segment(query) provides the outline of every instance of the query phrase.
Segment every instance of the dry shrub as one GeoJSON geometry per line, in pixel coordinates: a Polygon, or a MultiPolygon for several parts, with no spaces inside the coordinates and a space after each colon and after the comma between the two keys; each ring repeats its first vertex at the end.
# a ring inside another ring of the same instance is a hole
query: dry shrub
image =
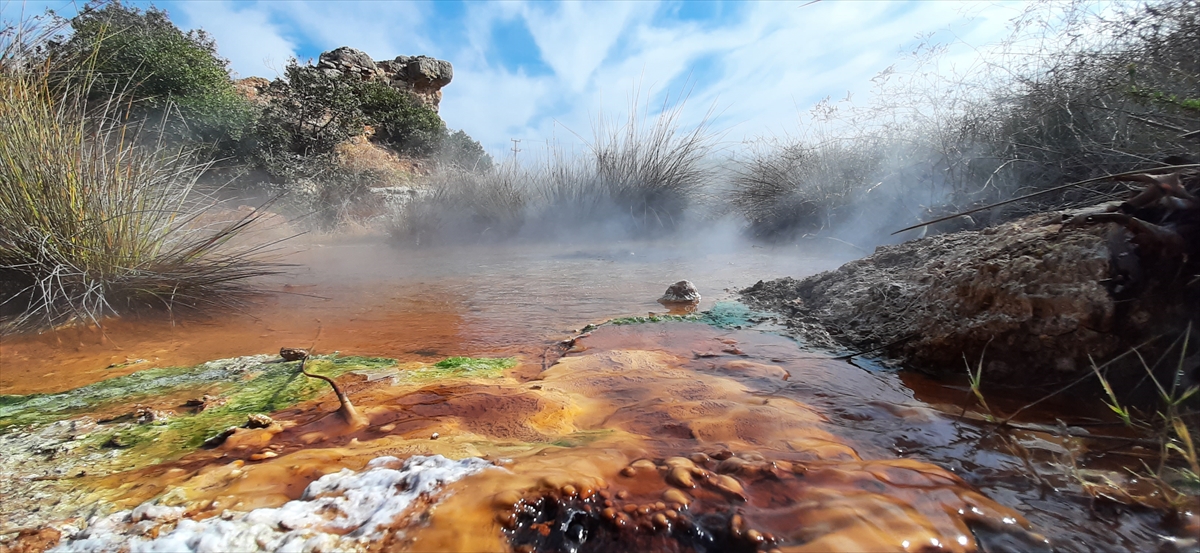
{"type": "Polygon", "coordinates": [[[258,247],[227,249],[225,245],[255,219],[254,213],[212,223],[212,203],[193,188],[204,166],[195,164],[185,151],[173,150],[139,135],[139,126],[114,116],[125,98],[115,93],[100,103],[86,89],[52,87],[45,66],[31,62],[29,40],[36,27],[18,26],[5,29],[0,59],[0,173],[0,280],[4,280],[2,304],[5,328],[101,321],[104,317],[146,305],[161,307],[227,305],[248,294],[247,279],[273,272],[274,266],[252,258],[258,247]]]}
{"type": "Polygon", "coordinates": [[[642,118],[634,108],[626,124],[619,126],[599,121],[585,157],[567,157],[559,148],[549,148],[544,158],[525,167],[510,162],[487,171],[471,171],[445,166],[427,180],[432,193],[409,204],[399,217],[392,234],[400,240],[425,244],[438,241],[486,241],[511,238],[536,241],[557,239],[565,236],[602,235],[608,238],[636,238],[673,232],[713,178],[713,169],[706,161],[715,144],[705,122],[687,131],[679,123],[679,107],[665,106],[654,118],[642,118]]]}

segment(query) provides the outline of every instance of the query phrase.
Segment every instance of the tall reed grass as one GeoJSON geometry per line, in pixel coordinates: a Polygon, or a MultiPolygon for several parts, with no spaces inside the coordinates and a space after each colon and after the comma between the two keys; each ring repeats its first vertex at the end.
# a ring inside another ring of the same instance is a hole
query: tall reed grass
{"type": "Polygon", "coordinates": [[[568,157],[558,146],[551,146],[541,159],[523,166],[511,161],[489,171],[469,171],[452,168],[441,169],[426,182],[434,192],[407,205],[391,231],[398,240],[426,244],[439,241],[486,241],[509,238],[536,241],[591,235],[607,238],[637,238],[673,232],[714,181],[715,172],[709,158],[717,143],[705,120],[688,129],[679,122],[682,103],[673,106],[665,103],[655,116],[644,117],[634,108],[623,125],[599,120],[584,155],[568,157]]]}
{"type": "MultiPolygon", "coordinates": [[[[744,158],[729,198],[747,220],[752,235],[787,239],[798,233],[824,232],[857,210],[872,210],[880,221],[894,218],[893,229],[963,210],[1095,177],[1174,164],[1196,156],[1200,127],[1200,63],[1194,53],[1200,45],[1200,1],[1167,0],[1134,4],[1099,4],[1080,1],[1031,4],[1012,24],[1012,35],[1002,43],[978,48],[983,62],[957,73],[946,66],[943,46],[927,43],[874,78],[876,87],[867,105],[825,100],[813,108],[802,139],[763,144],[744,158]],[[867,191],[887,191],[894,205],[884,206],[867,191]]],[[[963,220],[970,227],[1010,219],[1038,211],[1082,206],[1123,196],[1130,190],[1122,183],[1106,182],[1051,194],[963,220]]]]}
{"type": "MultiPolygon", "coordinates": [[[[140,125],[116,116],[126,98],[116,91],[100,102],[86,100],[86,90],[53,86],[47,62],[37,59],[30,43],[44,36],[37,27],[19,25],[5,29],[0,51],[0,277],[4,298],[0,298],[1,330],[70,323],[99,323],[106,317],[141,307],[219,306],[235,303],[248,292],[247,279],[275,272],[276,266],[253,257],[262,247],[228,248],[230,241],[251,223],[256,216],[222,217],[212,209],[216,204],[197,192],[195,182],[205,166],[194,162],[185,150],[173,149],[140,133],[140,125]]],[[[86,66],[70,69],[86,73],[86,66]]]]}

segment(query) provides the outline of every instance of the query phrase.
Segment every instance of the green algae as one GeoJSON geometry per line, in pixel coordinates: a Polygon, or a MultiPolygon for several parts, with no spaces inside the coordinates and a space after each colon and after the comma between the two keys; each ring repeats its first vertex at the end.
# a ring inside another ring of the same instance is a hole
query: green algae
{"type": "MultiPolygon", "coordinates": [[[[227,402],[219,408],[200,412],[230,411],[241,414],[278,410],[313,396],[315,392],[323,389],[324,384],[296,378],[299,374],[296,363],[280,363],[268,362],[273,357],[264,355],[208,362],[192,367],[176,367],[144,370],[61,393],[18,396],[0,396],[0,432],[14,425],[41,424],[142,402],[151,403],[166,397],[200,397],[204,395],[227,396],[227,402]]],[[[309,366],[333,377],[351,370],[361,370],[396,365],[395,359],[324,356],[311,358],[309,366]]]]}
{"type": "Polygon", "coordinates": [[[765,313],[754,311],[742,303],[731,301],[718,302],[710,309],[700,313],[681,315],[659,315],[626,317],[611,319],[606,323],[618,326],[640,324],[670,322],[697,322],[720,328],[732,329],[752,326],[767,319],[769,315],[765,313]]]}
{"type": "Polygon", "coordinates": [[[728,329],[737,328],[743,328],[753,326],[769,319],[770,315],[766,313],[752,310],[749,306],[734,301],[717,302],[710,310],[703,312],[700,318],[702,322],[715,327],[728,329]]]}
{"type": "Polygon", "coordinates": [[[590,445],[596,441],[615,434],[615,431],[611,429],[599,429],[595,430],[581,430],[559,438],[549,444],[557,447],[570,448],[586,446],[590,445]]]}
{"type": "MultiPolygon", "coordinates": [[[[125,403],[135,403],[190,388],[196,390],[199,396],[205,393],[218,394],[238,380],[252,362],[237,363],[238,359],[230,362],[211,362],[192,367],[175,367],[150,369],[102,381],[62,393],[0,396],[0,431],[14,425],[47,423],[125,403]]],[[[250,360],[255,358],[239,358],[239,360],[250,360]]]]}
{"type": "MultiPolygon", "coordinates": [[[[278,362],[276,357],[265,355],[208,362],[197,366],[149,369],[60,393],[0,396],[0,433],[19,427],[45,424],[86,415],[94,417],[122,415],[99,425],[89,434],[81,437],[81,451],[113,451],[112,463],[128,468],[172,460],[202,446],[206,441],[232,427],[245,425],[248,414],[269,414],[330,392],[327,383],[301,375],[298,362],[278,362]],[[138,423],[132,413],[144,403],[159,411],[151,421],[138,423]],[[207,394],[219,398],[198,411],[185,406],[184,401],[207,394]]],[[[452,357],[435,364],[398,372],[395,383],[461,378],[496,378],[517,365],[515,358],[486,358],[452,357]]],[[[374,374],[396,370],[397,361],[386,357],[341,357],[334,355],[310,357],[304,366],[311,372],[334,378],[347,373],[374,374]]]]}
{"type": "Polygon", "coordinates": [[[670,322],[699,321],[702,316],[695,314],[687,315],[660,315],[642,316],[622,317],[609,320],[608,324],[619,326],[653,323],[670,322]]]}
{"type": "Polygon", "coordinates": [[[401,376],[402,380],[420,382],[437,379],[458,378],[496,378],[502,376],[504,370],[510,369],[516,366],[517,362],[515,358],[485,358],[451,357],[432,365],[402,372],[401,376]]]}
{"type": "MultiPolygon", "coordinates": [[[[250,414],[275,412],[327,393],[329,389],[327,383],[304,377],[299,371],[298,362],[260,364],[248,377],[229,390],[224,403],[206,409],[197,413],[181,414],[146,424],[128,425],[96,432],[88,437],[88,445],[126,449],[123,459],[134,464],[145,462],[159,462],[176,457],[201,446],[207,440],[231,427],[243,425],[250,414]]],[[[396,364],[394,359],[326,356],[309,358],[306,365],[307,371],[333,378],[350,371],[375,370],[396,364]]]]}

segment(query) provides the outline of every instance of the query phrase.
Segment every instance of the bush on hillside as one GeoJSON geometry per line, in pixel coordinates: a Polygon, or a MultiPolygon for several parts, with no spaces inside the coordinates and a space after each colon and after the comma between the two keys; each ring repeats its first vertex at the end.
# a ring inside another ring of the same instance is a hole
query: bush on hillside
{"type": "Polygon", "coordinates": [[[441,164],[471,171],[486,172],[492,170],[494,165],[493,159],[484,149],[480,143],[472,138],[464,130],[459,130],[447,135],[444,139],[438,152],[437,159],[441,164]]]}
{"type": "Polygon", "coordinates": [[[678,123],[679,109],[666,109],[644,122],[634,110],[625,126],[598,124],[589,157],[568,158],[555,149],[541,163],[524,166],[508,163],[490,171],[474,171],[449,165],[427,180],[434,192],[407,205],[392,233],[397,239],[427,244],[443,241],[490,241],[507,238],[538,241],[600,236],[617,239],[657,236],[674,231],[714,179],[714,167],[706,162],[714,141],[704,122],[688,130],[678,123]]]}
{"type": "Polygon", "coordinates": [[[827,231],[850,221],[857,212],[856,204],[870,193],[877,180],[883,160],[878,149],[869,143],[837,141],[829,141],[812,145],[795,142],[775,144],[760,149],[742,162],[732,181],[730,203],[748,220],[748,233],[757,238],[773,240],[793,239],[801,235],[827,231]]]}
{"type": "MultiPolygon", "coordinates": [[[[986,64],[966,74],[948,73],[939,64],[943,50],[925,43],[911,57],[877,76],[874,98],[866,107],[823,101],[813,109],[813,125],[803,132],[817,138],[779,146],[767,143],[744,162],[730,197],[757,236],[789,237],[793,230],[831,232],[843,220],[865,223],[853,213],[874,213],[873,222],[889,224],[892,230],[945,215],[1095,177],[1165,165],[1194,156],[1200,114],[1200,63],[1194,53],[1200,45],[1200,1],[1169,0],[1133,6],[1114,5],[1103,17],[1088,13],[1088,3],[1039,3],[1014,22],[1014,37],[992,49],[986,64]],[[854,146],[845,166],[862,166],[855,189],[869,189],[895,200],[884,206],[878,197],[857,193],[849,196],[820,189],[841,186],[841,173],[811,179],[825,171],[806,165],[830,149],[839,157],[838,144],[854,146]],[[790,156],[792,147],[817,156],[790,156]]],[[[1120,197],[1130,190],[1122,183],[1102,182],[1083,188],[1071,188],[957,220],[947,229],[991,224],[1046,209],[1074,207],[1120,197]]]]}
{"type": "Polygon", "coordinates": [[[165,130],[176,138],[214,146],[227,154],[252,124],[254,113],[253,107],[236,93],[228,76],[227,62],[217,56],[215,43],[202,31],[183,32],[170,21],[165,11],[152,7],[144,10],[113,1],[90,4],[68,22],[71,31],[68,37],[49,44],[46,52],[62,86],[88,91],[90,101],[105,103],[115,94],[129,100],[135,117],[165,122],[165,130]]]}
{"type": "Polygon", "coordinates": [[[293,61],[285,68],[285,79],[276,79],[270,86],[267,105],[255,128],[256,150],[269,171],[280,160],[285,160],[293,155],[304,156],[327,154],[339,143],[361,132],[366,121],[360,107],[361,103],[355,83],[338,75],[301,65],[293,61]]]}
{"type": "Polygon", "coordinates": [[[399,152],[415,156],[428,156],[438,152],[448,134],[444,123],[436,112],[420,103],[411,95],[379,82],[369,81],[359,85],[360,108],[366,123],[373,126],[375,130],[374,140],[388,145],[399,152]]]}

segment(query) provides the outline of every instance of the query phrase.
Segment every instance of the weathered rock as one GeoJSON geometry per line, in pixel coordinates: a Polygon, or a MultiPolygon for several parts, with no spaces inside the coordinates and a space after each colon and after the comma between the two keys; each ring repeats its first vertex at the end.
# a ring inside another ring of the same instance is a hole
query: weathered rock
{"type": "Polygon", "coordinates": [[[376,64],[364,51],[344,46],[320,54],[317,69],[335,69],[344,73],[357,73],[366,78],[373,78],[378,68],[376,64]]]}
{"type": "Polygon", "coordinates": [[[274,420],[270,416],[263,414],[256,413],[248,415],[247,422],[244,426],[251,429],[260,428],[266,428],[274,424],[274,420]]]}
{"type": "Polygon", "coordinates": [[[62,535],[59,530],[49,527],[21,529],[15,538],[9,543],[0,545],[0,553],[32,553],[45,551],[55,546],[60,542],[62,535]]]}
{"type": "Polygon", "coordinates": [[[267,78],[253,76],[246,78],[233,81],[234,88],[237,93],[251,102],[257,105],[262,105],[266,103],[265,94],[270,86],[270,82],[267,78]]]}
{"type": "Polygon", "coordinates": [[[298,361],[306,358],[310,355],[307,350],[299,348],[285,348],[280,349],[280,356],[285,361],[291,362],[292,361],[298,361]]]}
{"type": "Polygon", "coordinates": [[[321,54],[316,69],[333,75],[352,76],[365,80],[375,80],[386,84],[398,90],[408,93],[428,107],[436,111],[439,107],[442,96],[441,89],[450,83],[453,78],[453,68],[450,62],[426,56],[399,56],[392,60],[374,61],[364,52],[348,47],[342,47],[321,54]]]}
{"type": "Polygon", "coordinates": [[[923,370],[962,374],[965,356],[973,366],[983,358],[985,380],[1025,385],[1049,384],[1073,379],[1090,372],[1091,359],[1102,362],[1160,333],[1178,333],[1185,325],[1197,296],[1178,277],[1180,271],[1163,268],[1176,262],[1138,255],[1127,230],[1117,225],[1066,226],[1060,213],[1044,213],[981,231],[953,233],[876,249],[873,255],[800,281],[788,278],[757,284],[741,293],[748,303],[782,312],[791,331],[813,345],[865,350],[884,346],[889,355],[923,370]]]}
{"type": "Polygon", "coordinates": [[[670,286],[666,291],[662,297],[658,299],[658,302],[666,304],[678,303],[687,304],[695,304],[701,302],[701,295],[693,284],[690,281],[682,280],[670,286]]]}

